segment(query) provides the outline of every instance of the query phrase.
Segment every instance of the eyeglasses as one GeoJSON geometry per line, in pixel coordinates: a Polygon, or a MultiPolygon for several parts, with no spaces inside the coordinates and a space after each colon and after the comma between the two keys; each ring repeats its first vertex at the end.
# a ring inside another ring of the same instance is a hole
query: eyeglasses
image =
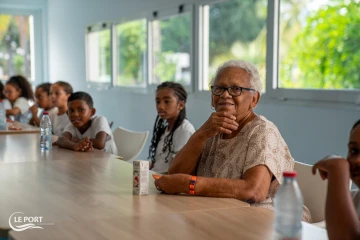
{"type": "Polygon", "coordinates": [[[221,96],[225,91],[226,89],[230,95],[233,96],[240,96],[242,92],[242,90],[253,91],[255,91],[255,89],[242,87],[234,86],[229,87],[215,86],[211,86],[211,90],[213,95],[217,96],[221,96]]]}

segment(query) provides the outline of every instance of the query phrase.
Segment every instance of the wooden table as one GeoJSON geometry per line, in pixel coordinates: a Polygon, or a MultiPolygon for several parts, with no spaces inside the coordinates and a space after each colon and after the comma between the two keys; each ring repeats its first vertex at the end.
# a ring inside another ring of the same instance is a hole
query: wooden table
{"type": "Polygon", "coordinates": [[[10,129],[4,130],[0,130],[0,134],[16,134],[33,133],[38,133],[40,132],[40,128],[27,124],[22,123],[18,122],[14,121],[16,122],[7,123],[8,127],[11,126],[17,127],[18,128],[22,128],[22,130],[8,130],[10,129]]]}
{"type": "MultiPolygon", "coordinates": [[[[10,134],[0,136],[0,185],[1,189],[0,206],[0,237],[7,237],[10,229],[9,218],[14,212],[20,212],[29,217],[41,216],[44,223],[51,223],[55,225],[45,225],[43,229],[32,229],[21,232],[12,232],[11,237],[18,240],[27,239],[183,239],[268,239],[272,236],[273,212],[265,209],[249,207],[249,204],[235,199],[200,197],[196,196],[174,195],[161,194],[154,186],[152,177],[149,177],[150,184],[149,195],[141,196],[132,196],[132,165],[119,159],[115,156],[101,151],[85,152],[77,152],[59,148],[55,146],[52,150],[44,153],[40,151],[39,140],[39,134],[10,134]]],[[[311,235],[319,229],[315,228],[310,231],[311,235]]],[[[12,224],[16,224],[12,218],[12,224]]]]}
{"type": "Polygon", "coordinates": [[[57,224],[67,222],[79,222],[123,216],[133,217],[150,214],[208,210],[213,209],[248,207],[250,204],[233,199],[226,199],[185,196],[179,196],[160,194],[154,186],[152,176],[150,180],[149,196],[132,196],[132,165],[116,158],[118,157],[101,151],[85,152],[76,152],[56,147],[51,151],[45,153],[41,153],[38,141],[39,134],[23,134],[21,135],[6,135],[0,136],[0,156],[2,164],[0,164],[0,186],[2,190],[0,200],[0,236],[6,234],[9,229],[9,216],[15,212],[22,212],[29,216],[43,216],[45,221],[57,224]]]}
{"type": "Polygon", "coordinates": [[[110,158],[106,159],[91,158],[93,159],[74,159],[54,161],[31,162],[4,164],[0,165],[0,185],[2,190],[0,201],[0,229],[9,229],[8,219],[13,212],[22,212],[31,216],[43,216],[46,221],[56,223],[66,221],[80,221],[110,217],[123,216],[136,216],[154,213],[193,211],[209,209],[224,208],[247,207],[249,204],[233,199],[224,199],[187,196],[179,196],[160,194],[153,184],[153,180],[150,181],[149,196],[132,196],[132,165],[124,161],[110,158]]]}
{"type": "Polygon", "coordinates": [[[100,158],[104,159],[113,158],[117,158],[117,156],[109,154],[105,152],[97,150],[90,152],[77,152],[70,150],[62,149],[57,146],[53,146],[53,149],[50,151],[46,151],[42,152],[40,149],[40,134],[36,134],[8,134],[0,135],[0,163],[29,162],[51,160],[58,160],[79,159],[100,158]]]}
{"type": "MultiPolygon", "coordinates": [[[[273,223],[274,215],[273,211],[261,208],[226,208],[198,211],[192,211],[177,213],[165,213],[151,214],[143,216],[128,216],[116,217],[98,220],[91,220],[80,222],[66,222],[49,226],[43,226],[43,229],[33,229],[26,232],[17,232],[11,231],[10,235],[10,239],[19,240],[34,240],[49,239],[50,235],[52,240],[68,239],[66,240],[79,239],[95,240],[100,239],[165,239],[185,239],[189,240],[206,239],[224,239],[228,240],[233,239],[259,240],[270,239],[273,233],[273,223]]],[[[311,225],[303,222],[303,240],[327,240],[327,235],[326,230],[311,225]]]]}

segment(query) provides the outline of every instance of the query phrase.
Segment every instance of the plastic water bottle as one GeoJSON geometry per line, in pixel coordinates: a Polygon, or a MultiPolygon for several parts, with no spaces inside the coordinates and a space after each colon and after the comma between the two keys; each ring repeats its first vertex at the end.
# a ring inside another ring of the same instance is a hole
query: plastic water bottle
{"type": "Polygon", "coordinates": [[[51,121],[49,117],[48,112],[44,112],[40,122],[40,147],[42,151],[51,150],[52,148],[52,128],[51,121]]]}
{"type": "Polygon", "coordinates": [[[0,130],[7,130],[6,117],[6,110],[3,103],[1,99],[0,100],[0,130]]]}
{"type": "Polygon", "coordinates": [[[303,212],[303,197],[300,190],[296,180],[297,172],[284,172],[283,174],[284,180],[275,197],[274,203],[275,205],[275,235],[274,239],[279,240],[287,239],[296,240],[300,240],[301,238],[302,227],[301,223],[303,212]]]}

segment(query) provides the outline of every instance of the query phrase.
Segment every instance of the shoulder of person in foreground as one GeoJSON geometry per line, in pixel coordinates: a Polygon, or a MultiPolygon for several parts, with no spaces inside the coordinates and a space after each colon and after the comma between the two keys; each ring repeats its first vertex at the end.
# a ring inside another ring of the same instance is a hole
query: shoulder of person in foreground
{"type": "Polygon", "coordinates": [[[350,168],[348,161],[341,157],[330,158],[328,157],[321,160],[314,165],[312,170],[315,175],[317,170],[323,180],[328,179],[327,198],[326,197],[325,217],[329,239],[360,239],[360,224],[357,209],[360,203],[353,202],[357,197],[352,198],[351,194],[349,190],[350,168]]]}

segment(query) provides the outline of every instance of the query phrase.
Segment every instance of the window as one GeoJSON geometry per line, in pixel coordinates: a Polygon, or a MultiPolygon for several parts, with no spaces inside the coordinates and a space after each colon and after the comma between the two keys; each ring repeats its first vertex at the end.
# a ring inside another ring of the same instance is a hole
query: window
{"type": "Polygon", "coordinates": [[[284,0],[269,1],[269,32],[267,41],[269,61],[267,69],[267,93],[269,97],[281,100],[293,99],[297,100],[326,101],[332,102],[353,103],[359,104],[360,73],[356,69],[360,62],[360,50],[356,47],[360,39],[357,29],[360,25],[360,18],[358,14],[360,7],[360,1],[340,1],[324,0],[318,1],[298,0],[294,1],[284,0]]]}
{"type": "Polygon", "coordinates": [[[151,22],[151,54],[152,62],[151,60],[150,84],[158,84],[165,81],[175,81],[189,87],[191,84],[191,75],[192,29],[192,17],[191,12],[182,12],[175,15],[172,15],[156,19],[151,22]]]}
{"type": "Polygon", "coordinates": [[[266,34],[267,0],[232,0],[223,2],[206,5],[202,6],[203,28],[203,48],[203,63],[204,65],[203,80],[200,87],[201,90],[209,90],[209,83],[214,76],[217,68],[226,61],[233,59],[240,59],[254,63],[259,69],[261,78],[264,82],[264,88],[265,86],[266,58],[266,34]]]}
{"type": "Polygon", "coordinates": [[[32,15],[22,15],[0,14],[0,80],[8,80],[13,75],[17,75],[19,74],[25,76],[28,80],[33,81],[35,80],[34,57],[34,24],[32,15]]]}
{"type": "Polygon", "coordinates": [[[360,51],[358,45],[360,41],[360,35],[359,31],[360,25],[360,5],[359,1],[336,1],[328,0],[316,1],[299,0],[295,1],[281,1],[280,10],[279,77],[279,88],[306,89],[360,89],[360,74],[359,70],[360,60],[360,51]]]}
{"type": "Polygon", "coordinates": [[[147,49],[147,23],[146,19],[142,19],[134,21],[127,22],[116,25],[117,47],[117,56],[116,61],[117,73],[117,77],[115,81],[115,85],[120,86],[137,87],[135,86],[146,87],[146,79],[147,49]]]}
{"type": "Polygon", "coordinates": [[[111,42],[112,34],[112,28],[111,24],[106,23],[102,23],[102,24],[90,26],[87,28],[86,41],[86,47],[87,79],[91,84],[101,83],[106,83],[111,86],[112,82],[112,40],[111,42]]]}
{"type": "Polygon", "coordinates": [[[353,102],[360,103],[360,72],[357,68],[360,64],[359,32],[360,20],[360,0],[322,0],[316,1],[300,0],[193,0],[193,5],[188,4],[159,11],[149,12],[135,20],[118,23],[114,28],[115,36],[112,35],[112,28],[110,24],[90,26],[87,35],[87,70],[89,82],[110,83],[122,87],[139,87],[145,90],[166,81],[173,81],[183,84],[188,91],[196,90],[207,91],[218,67],[227,60],[240,59],[254,63],[258,67],[266,96],[282,100],[290,99],[353,102]]]}

